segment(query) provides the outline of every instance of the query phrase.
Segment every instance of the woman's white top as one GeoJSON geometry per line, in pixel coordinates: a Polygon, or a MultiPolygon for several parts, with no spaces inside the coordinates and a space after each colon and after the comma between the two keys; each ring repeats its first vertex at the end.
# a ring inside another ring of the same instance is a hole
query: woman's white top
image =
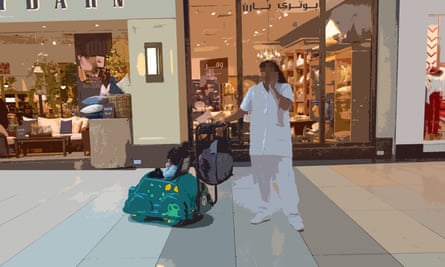
{"type": "MultiPolygon", "coordinates": [[[[267,92],[262,82],[250,87],[240,106],[242,110],[250,112],[250,155],[274,155],[292,157],[292,147],[290,126],[289,111],[280,109],[277,101],[271,89],[267,92]]],[[[277,83],[275,87],[280,94],[293,102],[294,96],[291,88],[288,83],[277,83]]]]}

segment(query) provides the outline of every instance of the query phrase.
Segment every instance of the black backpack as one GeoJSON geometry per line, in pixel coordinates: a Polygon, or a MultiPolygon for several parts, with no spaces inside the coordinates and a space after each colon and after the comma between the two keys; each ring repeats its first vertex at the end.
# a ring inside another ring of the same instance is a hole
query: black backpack
{"type": "Polygon", "coordinates": [[[211,185],[216,185],[221,183],[225,181],[233,175],[233,158],[231,153],[231,149],[229,141],[225,138],[221,137],[217,137],[211,142],[209,148],[203,149],[198,158],[198,177],[204,182],[211,185]]]}

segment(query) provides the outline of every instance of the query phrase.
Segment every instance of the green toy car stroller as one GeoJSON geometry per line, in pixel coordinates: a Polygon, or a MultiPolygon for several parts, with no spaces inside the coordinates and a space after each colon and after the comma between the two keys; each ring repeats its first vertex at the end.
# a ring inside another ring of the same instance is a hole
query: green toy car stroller
{"type": "MultiPolygon", "coordinates": [[[[183,225],[197,221],[216,203],[217,197],[217,183],[212,183],[212,172],[216,173],[213,167],[217,162],[221,162],[221,157],[218,157],[218,153],[212,155],[208,150],[215,152],[216,144],[211,142],[208,136],[212,136],[213,129],[222,126],[219,124],[202,127],[197,126],[197,133],[203,134],[202,128],[206,130],[205,139],[198,138],[199,143],[196,147],[196,152],[199,156],[195,162],[196,176],[188,172],[193,162],[190,155],[181,159],[176,172],[173,178],[166,179],[160,178],[163,175],[156,175],[156,170],[148,173],[144,175],[136,186],[130,186],[128,193],[128,197],[123,208],[124,212],[130,214],[132,219],[139,222],[150,221],[159,221],[171,226],[183,225]],[[213,198],[209,191],[209,187],[213,187],[214,191],[213,198]],[[205,148],[205,142],[207,142],[208,148],[205,148]],[[210,129],[210,135],[206,132],[210,129]]],[[[218,169],[218,175],[224,175],[224,179],[218,179],[222,182],[232,176],[233,160],[224,153],[225,164],[219,164],[225,166],[226,171],[221,173],[222,168],[218,169]]]]}

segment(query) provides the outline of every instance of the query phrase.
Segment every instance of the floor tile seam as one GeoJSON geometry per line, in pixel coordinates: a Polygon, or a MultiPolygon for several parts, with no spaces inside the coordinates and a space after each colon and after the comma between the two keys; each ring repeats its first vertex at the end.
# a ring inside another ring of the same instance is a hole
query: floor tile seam
{"type": "MultiPolygon", "coordinates": [[[[344,184],[336,185],[323,186],[319,186],[316,184],[305,174],[305,177],[309,179],[309,181],[313,184],[330,199],[341,209],[346,210],[357,210],[355,209],[348,209],[340,204],[338,199],[332,197],[326,193],[323,189],[336,188],[358,188],[362,190],[363,192],[372,196],[377,200],[383,203],[388,206],[388,211],[393,210],[400,210],[391,203],[384,199],[382,197],[375,193],[369,191],[365,189],[365,186],[361,186],[357,184],[352,180],[349,179],[341,173],[338,172],[328,166],[325,167],[328,167],[332,171],[336,173],[341,177],[346,180],[352,182],[352,184],[348,185],[344,184]]],[[[369,210],[374,212],[374,209],[369,210]]],[[[381,209],[375,209],[378,210],[383,210],[381,209]]]]}
{"type": "MultiPolygon", "coordinates": [[[[306,178],[307,179],[316,187],[329,199],[341,210],[357,224],[361,226],[358,222],[355,221],[347,211],[351,211],[350,210],[354,211],[357,209],[349,209],[343,205],[341,200],[329,194],[322,189],[337,188],[344,188],[359,189],[363,194],[367,194],[373,197],[374,198],[373,202],[377,201],[382,202],[386,207],[387,205],[388,209],[380,209],[382,208],[372,209],[371,210],[367,209],[362,211],[374,211],[378,210],[385,211],[391,211],[398,210],[391,205],[391,204],[384,200],[379,197],[379,196],[372,193],[359,186],[353,184],[349,185],[333,186],[325,187],[316,185],[307,175],[303,173],[306,178]]],[[[337,173],[339,175],[344,179],[348,179],[346,177],[341,174],[337,173]]]]}
{"type": "MultiPolygon", "coordinates": [[[[134,257],[126,256],[124,257],[109,257],[115,260],[117,259],[134,260],[145,260],[150,259],[158,261],[159,257],[153,257],[149,256],[143,257],[134,257]]],[[[91,258],[87,258],[83,261],[76,265],[77,267],[81,266],[82,263],[90,261],[94,261],[99,259],[103,259],[100,257],[89,257],[91,258]]],[[[115,256],[117,255],[113,255],[111,256],[115,256]]]]}
{"type": "Polygon", "coordinates": [[[414,252],[398,253],[391,253],[394,255],[432,255],[430,256],[437,255],[441,255],[445,256],[445,249],[444,252],[414,252]]]}
{"type": "MultiPolygon", "coordinates": [[[[418,222],[426,228],[440,237],[442,237],[443,240],[445,240],[445,233],[440,233],[436,230],[431,228],[430,226],[424,224],[424,223],[418,222]]],[[[444,251],[445,253],[445,250],[444,251]]]]}
{"type": "MultiPolygon", "coordinates": [[[[380,207],[383,205],[387,206],[387,209],[378,208],[370,210],[397,210],[395,207],[377,195],[372,193],[365,189],[360,187],[350,187],[361,191],[360,194],[364,195],[368,195],[368,196],[373,198],[371,199],[367,199],[368,204],[369,206],[369,202],[373,203],[376,207],[380,207]]],[[[345,210],[350,210],[350,209],[346,207],[346,203],[342,205],[343,200],[339,199],[340,196],[335,196],[324,190],[328,189],[332,189],[331,188],[335,189],[338,187],[317,187],[322,193],[337,205],[340,209],[345,210]]]]}
{"type": "Polygon", "coordinates": [[[18,195],[16,194],[12,195],[11,195],[5,198],[1,199],[0,200],[0,205],[1,205],[5,202],[16,197],[18,195]]]}
{"type": "MultiPolygon", "coordinates": [[[[325,192],[324,192],[307,177],[305,173],[301,172],[302,173],[304,178],[306,179],[318,189],[321,193],[325,195],[325,196],[339,211],[341,213],[345,216],[349,218],[359,229],[360,233],[361,233],[365,236],[371,240],[373,240],[382,250],[386,252],[382,254],[386,255],[391,255],[391,252],[380,242],[365,229],[363,225],[362,225],[353,218],[348,212],[338,205],[338,203],[334,201],[331,197],[327,196],[325,192]]],[[[394,257],[392,258],[397,261],[394,257]]],[[[316,260],[315,256],[314,259],[316,260]]]]}
{"type": "MultiPolygon", "coordinates": [[[[395,261],[400,262],[393,256],[392,255],[392,251],[390,251],[390,249],[386,247],[384,243],[379,240],[366,229],[366,225],[364,225],[358,221],[346,210],[330,197],[327,195],[315,184],[308,178],[307,178],[306,174],[302,172],[303,176],[312,184],[323,194],[339,209],[339,211],[352,220],[355,224],[360,230],[361,233],[366,236],[370,239],[372,240],[386,252],[385,255],[391,255],[391,256],[395,261]]],[[[393,208],[392,212],[396,211],[393,208]]]]}
{"type": "Polygon", "coordinates": [[[314,258],[315,257],[332,256],[385,256],[392,255],[391,253],[387,251],[386,253],[382,252],[383,253],[362,253],[364,252],[356,253],[320,253],[312,254],[314,258]]]}
{"type": "Polygon", "coordinates": [[[319,177],[312,178],[312,175],[308,174],[304,169],[304,168],[297,167],[295,168],[294,166],[294,169],[298,170],[312,183],[317,187],[319,188],[324,186],[335,187],[341,187],[345,186],[352,187],[359,187],[349,179],[343,175],[343,174],[336,171],[330,167],[328,166],[318,166],[311,168],[313,169],[317,168],[318,169],[322,168],[326,170],[330,171],[334,173],[339,177],[342,178],[342,182],[336,179],[331,179],[329,180],[330,184],[326,185],[321,185],[316,183],[315,179],[319,179],[319,177]],[[342,183],[343,180],[346,183],[342,183]]]}
{"type": "Polygon", "coordinates": [[[402,208],[398,210],[405,211],[445,211],[445,207],[441,207],[439,208],[402,208]]]}
{"type": "Polygon", "coordinates": [[[15,220],[16,219],[21,217],[33,210],[41,206],[42,206],[43,203],[38,203],[19,213],[3,222],[0,222],[0,227],[1,227],[15,220]]]}
{"type": "Polygon", "coordinates": [[[2,263],[4,264],[8,262],[15,257],[24,251],[29,247],[36,243],[40,240],[47,234],[59,226],[59,225],[68,220],[75,214],[80,210],[87,206],[88,205],[98,197],[94,198],[93,198],[85,203],[85,204],[79,207],[78,209],[74,211],[64,219],[56,224],[45,232],[41,234],[38,238],[35,239],[19,250],[2,263]]]}
{"type": "MultiPolygon", "coordinates": [[[[36,205],[31,206],[31,208],[27,209],[6,221],[4,222],[0,222],[0,226],[1,226],[5,225],[13,220],[22,216],[31,211],[35,209],[43,206],[51,201],[64,196],[67,192],[72,191],[70,190],[66,190],[68,191],[59,192],[55,192],[48,196],[43,199],[41,198],[38,200],[36,205]]],[[[101,192],[94,192],[94,193],[90,195],[94,197],[90,200],[93,200],[99,196],[101,192]]],[[[82,204],[79,209],[83,208],[82,204]]]]}
{"type": "MultiPolygon", "coordinates": [[[[390,247],[385,246],[385,241],[380,239],[382,238],[381,237],[371,234],[368,230],[366,226],[366,223],[356,219],[354,215],[346,211],[344,211],[360,228],[378,244],[385,250],[392,254],[394,254],[395,249],[391,249],[390,247]]],[[[411,218],[407,215],[397,210],[396,210],[392,212],[397,212],[402,215],[409,218],[410,221],[420,227],[424,228],[424,230],[430,232],[432,236],[434,236],[445,241],[445,238],[428,227],[421,223],[411,218]]]]}
{"type": "Polygon", "coordinates": [[[238,261],[237,260],[237,249],[236,234],[237,230],[236,232],[235,214],[235,201],[233,191],[233,182],[228,188],[230,192],[231,196],[231,209],[232,209],[231,213],[233,229],[233,255],[235,255],[235,265],[238,261]]]}
{"type": "Polygon", "coordinates": [[[84,260],[88,259],[88,255],[90,255],[99,245],[106,237],[117,225],[125,216],[123,213],[120,218],[117,220],[116,221],[110,228],[97,242],[86,254],[79,262],[76,266],[80,266],[84,260]]]}

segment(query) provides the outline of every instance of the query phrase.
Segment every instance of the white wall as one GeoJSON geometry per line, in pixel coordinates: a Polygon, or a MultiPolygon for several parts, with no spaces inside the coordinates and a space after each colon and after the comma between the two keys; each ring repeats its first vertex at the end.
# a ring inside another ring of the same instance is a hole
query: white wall
{"type": "Polygon", "coordinates": [[[379,1],[378,42],[377,90],[376,101],[376,138],[393,138],[395,134],[396,120],[396,110],[397,62],[397,47],[398,43],[397,37],[398,33],[397,24],[397,19],[396,0],[379,1]]]}
{"type": "Polygon", "coordinates": [[[425,90],[426,43],[427,31],[427,27],[431,22],[432,18],[427,14],[445,14],[445,6],[442,1],[430,0],[425,0],[420,3],[417,1],[400,1],[399,45],[397,87],[397,115],[396,138],[396,144],[423,144],[424,116],[425,90]]]}
{"type": "Polygon", "coordinates": [[[132,96],[133,118],[133,130],[134,144],[174,144],[182,142],[181,131],[181,118],[180,113],[186,111],[179,108],[183,106],[179,101],[186,101],[186,87],[185,80],[182,81],[183,87],[179,88],[177,33],[176,19],[148,19],[146,20],[132,20],[128,21],[128,33],[130,57],[131,82],[131,86],[128,91],[132,96]],[[162,42],[163,56],[163,60],[164,82],[156,83],[146,83],[145,79],[144,42],[162,42]]]}

